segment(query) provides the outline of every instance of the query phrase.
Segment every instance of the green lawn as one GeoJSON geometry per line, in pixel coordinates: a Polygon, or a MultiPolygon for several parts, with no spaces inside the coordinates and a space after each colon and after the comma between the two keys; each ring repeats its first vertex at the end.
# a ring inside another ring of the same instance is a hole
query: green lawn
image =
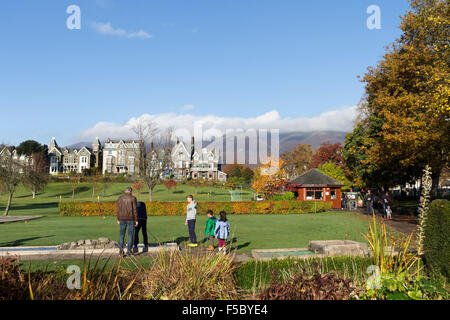
{"type": "MultiPolygon", "coordinates": [[[[9,215],[43,215],[47,216],[60,214],[57,209],[59,201],[72,201],[72,191],[71,186],[65,183],[50,183],[44,192],[38,194],[36,199],[32,199],[29,191],[23,188],[19,188],[13,199],[13,203],[9,215]]],[[[230,201],[230,195],[228,191],[224,189],[216,187],[196,187],[184,185],[179,185],[175,190],[169,191],[162,185],[158,185],[153,192],[153,200],[160,201],[185,201],[188,194],[194,195],[196,201],[230,201]]],[[[105,195],[101,185],[96,186],[100,189],[95,191],[94,197],[92,197],[92,193],[93,186],[89,183],[80,183],[75,194],[75,201],[98,201],[98,196],[100,196],[100,201],[116,201],[119,195],[123,193],[126,187],[132,185],[129,183],[119,183],[109,184],[106,190],[105,195]]],[[[242,201],[251,200],[253,196],[253,191],[243,189],[242,201]]],[[[4,194],[0,194],[0,215],[4,210],[7,200],[7,196],[4,194]]],[[[146,201],[150,198],[144,189],[141,194],[134,193],[139,201],[146,201]]]]}
{"type": "MultiPolygon", "coordinates": [[[[62,183],[52,183],[47,187],[46,191],[38,195],[37,199],[33,200],[27,190],[20,189],[16,195],[9,215],[42,215],[46,217],[36,220],[30,220],[27,224],[20,222],[0,224],[0,246],[17,246],[56,245],[64,242],[105,237],[118,240],[118,226],[114,217],[60,217],[58,211],[59,196],[63,196],[63,201],[71,201],[71,190],[69,185],[62,183]]],[[[328,212],[328,213],[293,215],[242,215],[230,216],[232,246],[242,252],[249,252],[253,249],[307,247],[309,240],[330,240],[349,239],[363,242],[360,232],[367,232],[368,222],[355,213],[345,212],[328,212]]],[[[187,242],[188,234],[183,217],[149,217],[148,225],[149,231],[149,239],[152,243],[174,241],[180,243],[187,242]]],[[[198,201],[230,201],[228,191],[219,188],[178,186],[175,192],[170,192],[163,186],[158,186],[154,193],[154,200],[175,201],[184,201],[187,194],[193,194],[198,201]]],[[[101,197],[101,201],[114,201],[129,184],[123,183],[110,184],[105,197],[101,197]]],[[[86,184],[80,184],[74,200],[79,201],[92,201],[92,185],[86,184]]],[[[196,229],[199,240],[203,238],[203,234],[206,216],[199,216],[196,229]]],[[[244,190],[243,200],[250,200],[252,196],[251,190],[244,190]]],[[[137,195],[140,200],[147,200],[147,194],[137,195]]],[[[4,204],[6,200],[5,195],[0,195],[0,204],[4,204]]],[[[98,190],[97,194],[102,194],[102,190],[98,190]]]]}
{"type": "MultiPolygon", "coordinates": [[[[367,231],[367,221],[357,216],[357,214],[346,212],[331,212],[327,213],[296,215],[250,215],[228,216],[231,227],[231,236],[229,240],[233,240],[233,246],[241,252],[249,252],[253,249],[307,247],[309,240],[330,240],[349,239],[359,241],[364,241],[360,233],[367,231]]],[[[51,245],[55,245],[65,242],[86,239],[95,239],[99,237],[108,237],[112,239],[118,239],[118,226],[114,217],[69,217],[49,216],[44,218],[30,221],[26,224],[22,222],[0,224],[0,246],[51,245]]],[[[148,225],[149,231],[149,240],[153,243],[159,242],[174,241],[180,243],[187,242],[188,234],[183,217],[149,217],[148,225]]],[[[206,216],[199,216],[196,227],[198,238],[202,240],[206,216]]]]}

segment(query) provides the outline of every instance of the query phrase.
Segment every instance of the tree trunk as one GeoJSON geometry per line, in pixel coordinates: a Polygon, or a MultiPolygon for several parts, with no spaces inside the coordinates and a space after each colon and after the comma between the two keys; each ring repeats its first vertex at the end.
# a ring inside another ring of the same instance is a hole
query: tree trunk
{"type": "Polygon", "coordinates": [[[9,211],[11,204],[13,196],[13,193],[9,193],[8,202],[4,212],[4,215],[2,216],[6,216],[4,217],[8,216],[9,211]]]}
{"type": "Polygon", "coordinates": [[[33,199],[36,199],[36,190],[33,190],[32,193],[33,199]]]}
{"type": "Polygon", "coordinates": [[[433,171],[432,176],[431,174],[432,182],[431,195],[436,196],[438,192],[438,187],[439,183],[440,175],[441,170],[438,170],[434,169],[437,171],[433,171]]]}
{"type": "Polygon", "coordinates": [[[149,200],[151,203],[152,199],[152,190],[154,189],[150,188],[149,189],[149,200]]]}
{"type": "Polygon", "coordinates": [[[95,196],[95,186],[94,184],[92,191],[92,200],[95,196]]]}
{"type": "Polygon", "coordinates": [[[75,192],[75,188],[73,188],[72,199],[73,200],[74,200],[75,192]]]}

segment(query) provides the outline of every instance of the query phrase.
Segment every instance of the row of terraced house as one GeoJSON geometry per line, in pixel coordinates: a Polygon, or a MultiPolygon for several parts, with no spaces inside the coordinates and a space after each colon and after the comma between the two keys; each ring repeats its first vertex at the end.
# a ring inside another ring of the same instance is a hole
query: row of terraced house
{"type": "MultiPolygon", "coordinates": [[[[86,169],[95,168],[99,168],[103,174],[121,174],[134,175],[139,173],[138,159],[140,158],[140,151],[139,142],[135,140],[113,140],[109,139],[102,143],[97,137],[90,148],[85,146],[78,148],[59,147],[54,137],[48,147],[50,167],[50,174],[55,175],[69,173],[73,171],[79,173],[86,169]]],[[[177,139],[171,153],[172,163],[170,170],[176,179],[180,180],[190,178],[222,181],[226,181],[227,175],[221,171],[220,156],[217,148],[196,148],[193,137],[190,143],[186,143],[177,139]]]]}

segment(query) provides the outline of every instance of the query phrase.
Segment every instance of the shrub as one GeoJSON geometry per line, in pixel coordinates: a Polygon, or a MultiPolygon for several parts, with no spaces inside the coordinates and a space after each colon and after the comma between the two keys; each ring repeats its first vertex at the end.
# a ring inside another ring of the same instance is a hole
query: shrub
{"type": "Polygon", "coordinates": [[[271,285],[267,288],[259,295],[259,299],[264,300],[347,300],[353,298],[357,298],[357,293],[362,290],[356,286],[350,279],[345,279],[333,272],[322,274],[317,264],[315,271],[311,272],[304,269],[296,273],[281,283],[276,276],[277,272],[273,271],[273,277],[271,285]]]}
{"type": "Polygon", "coordinates": [[[306,269],[312,272],[315,268],[316,263],[320,268],[320,272],[325,273],[336,271],[341,276],[345,278],[350,278],[355,282],[364,282],[368,276],[366,273],[367,268],[374,263],[372,258],[366,257],[341,256],[337,257],[329,257],[321,258],[313,257],[305,259],[292,258],[280,259],[274,259],[262,261],[251,260],[241,264],[234,274],[239,287],[245,290],[256,289],[260,289],[266,287],[270,282],[273,277],[272,271],[277,270],[277,276],[280,281],[284,281],[298,271],[306,269]]]}
{"type": "Polygon", "coordinates": [[[424,229],[425,234],[424,243],[425,259],[427,266],[441,273],[448,278],[450,274],[449,264],[450,260],[450,245],[449,241],[450,237],[450,201],[444,200],[436,200],[431,203],[428,215],[427,223],[424,229]]]}
{"type": "Polygon", "coordinates": [[[238,299],[238,293],[233,275],[233,273],[236,267],[233,263],[233,258],[231,254],[221,255],[201,255],[193,254],[186,250],[182,252],[178,251],[165,252],[163,249],[155,259],[153,266],[144,272],[144,276],[141,281],[144,288],[144,294],[146,298],[157,300],[197,300],[238,299]]]}
{"type": "Polygon", "coordinates": [[[289,191],[290,192],[288,192],[281,194],[274,195],[271,199],[273,201],[280,201],[295,200],[295,196],[294,193],[289,191]]]}
{"type": "MultiPolygon", "coordinates": [[[[208,210],[218,213],[223,210],[229,214],[295,214],[319,212],[330,210],[332,206],[332,202],[321,202],[279,201],[263,201],[259,202],[249,201],[241,202],[199,202],[197,209],[198,215],[205,215],[208,210]]],[[[116,202],[64,202],[59,204],[59,211],[61,216],[116,216],[116,202]]],[[[186,214],[186,202],[161,202],[153,201],[151,202],[145,202],[148,216],[182,216],[186,214]]]]}

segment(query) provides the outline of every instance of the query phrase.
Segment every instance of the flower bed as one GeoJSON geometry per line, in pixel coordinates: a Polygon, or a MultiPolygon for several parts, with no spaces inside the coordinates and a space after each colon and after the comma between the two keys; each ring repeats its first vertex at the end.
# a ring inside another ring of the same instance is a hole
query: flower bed
{"type": "MultiPolygon", "coordinates": [[[[222,210],[230,214],[296,214],[320,212],[329,211],[332,207],[332,202],[317,201],[319,202],[307,201],[262,201],[258,202],[252,201],[245,201],[243,202],[198,202],[197,211],[198,215],[206,215],[206,210],[212,210],[217,214],[222,210]]],[[[59,204],[59,211],[61,216],[116,216],[116,202],[68,202],[59,204]]],[[[148,216],[181,216],[186,215],[186,202],[159,202],[154,201],[150,202],[145,202],[148,216]]]]}

